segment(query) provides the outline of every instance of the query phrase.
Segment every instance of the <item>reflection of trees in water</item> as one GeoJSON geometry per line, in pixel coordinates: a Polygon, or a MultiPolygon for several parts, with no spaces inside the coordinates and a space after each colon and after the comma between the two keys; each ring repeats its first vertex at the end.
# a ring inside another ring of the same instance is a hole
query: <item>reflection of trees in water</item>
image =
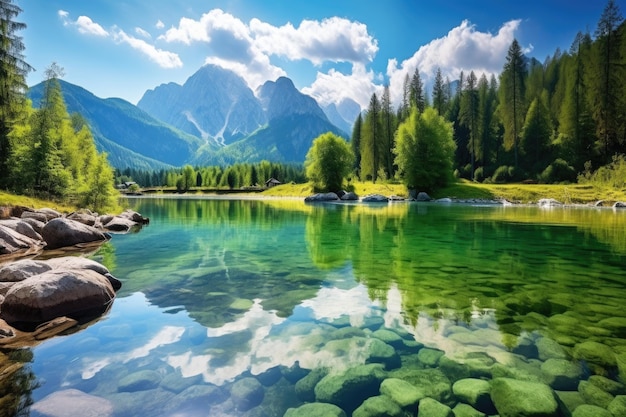
{"type": "Polygon", "coordinates": [[[29,416],[28,406],[32,405],[32,400],[31,395],[33,390],[40,386],[28,363],[32,362],[33,358],[33,352],[29,349],[22,349],[5,353],[0,352],[0,417],[29,416]]]}

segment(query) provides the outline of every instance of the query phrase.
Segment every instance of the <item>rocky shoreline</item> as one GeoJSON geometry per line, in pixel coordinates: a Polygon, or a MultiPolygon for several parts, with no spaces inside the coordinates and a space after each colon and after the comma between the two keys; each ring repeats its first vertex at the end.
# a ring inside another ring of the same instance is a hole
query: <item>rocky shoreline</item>
{"type": "Polygon", "coordinates": [[[148,223],[148,219],[133,211],[128,210],[119,215],[101,215],[85,210],[64,215],[49,208],[34,210],[22,207],[1,207],[0,212],[0,347],[20,347],[33,345],[44,339],[69,330],[100,316],[110,308],[116,293],[121,287],[121,282],[109,273],[107,268],[96,262],[80,256],[66,256],[70,254],[96,248],[111,238],[111,233],[125,233],[148,223]],[[51,258],[46,260],[33,260],[34,256],[51,258]]]}

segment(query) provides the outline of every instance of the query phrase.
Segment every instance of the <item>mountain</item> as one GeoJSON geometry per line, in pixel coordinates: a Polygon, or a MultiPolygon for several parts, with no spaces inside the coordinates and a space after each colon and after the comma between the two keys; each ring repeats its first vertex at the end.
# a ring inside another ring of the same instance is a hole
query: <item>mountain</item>
{"type": "MultiPolygon", "coordinates": [[[[108,153],[111,164],[117,168],[131,167],[145,169],[157,169],[183,165],[186,161],[190,160],[201,144],[198,138],[180,131],[154,118],[127,101],[117,98],[101,99],[79,86],[60,80],[61,89],[69,113],[79,113],[88,121],[98,149],[108,153]]],[[[43,82],[29,89],[28,96],[32,101],[34,107],[39,107],[44,89],[43,82]]]]}
{"type": "Polygon", "coordinates": [[[176,128],[209,142],[213,141],[217,146],[225,146],[247,136],[268,122],[259,102],[241,77],[232,72],[213,65],[205,65],[190,77],[182,86],[175,83],[164,84],[146,92],[137,104],[138,107],[154,117],[176,128]]]}

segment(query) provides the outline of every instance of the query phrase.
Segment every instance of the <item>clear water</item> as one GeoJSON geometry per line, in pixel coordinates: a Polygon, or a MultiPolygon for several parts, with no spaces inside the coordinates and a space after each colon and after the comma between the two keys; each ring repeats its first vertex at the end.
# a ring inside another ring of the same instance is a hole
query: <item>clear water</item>
{"type": "MultiPolygon", "coordinates": [[[[626,352],[626,213],[604,209],[468,206],[407,203],[376,205],[309,205],[291,200],[131,199],[132,208],[151,218],[151,224],[136,233],[114,236],[93,258],[105,264],[124,284],[108,314],[79,332],[49,340],[19,355],[33,358],[20,373],[37,387],[22,394],[33,401],[31,416],[53,410],[55,395],[80,392],[96,397],[104,416],[282,416],[287,409],[315,399],[315,391],[297,383],[311,371],[338,374],[367,363],[383,363],[385,375],[416,382],[427,379],[431,397],[453,408],[459,401],[450,388],[456,380],[469,377],[488,379],[500,376],[551,383],[560,391],[577,391],[578,382],[596,374],[618,382],[620,369],[615,362],[587,358],[580,347],[585,342],[599,342],[615,357],[626,352]],[[563,358],[582,366],[574,381],[548,381],[543,366],[549,358],[563,358]]],[[[377,386],[339,402],[349,415],[368,396],[377,394],[377,386]]]]}

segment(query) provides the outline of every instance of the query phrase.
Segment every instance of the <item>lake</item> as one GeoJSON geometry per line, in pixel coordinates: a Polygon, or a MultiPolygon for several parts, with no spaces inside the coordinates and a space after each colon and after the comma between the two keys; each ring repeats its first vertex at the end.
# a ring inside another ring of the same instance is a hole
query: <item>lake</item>
{"type": "Polygon", "coordinates": [[[100,415],[129,416],[283,416],[287,409],[318,402],[336,403],[348,415],[366,415],[363,401],[398,412],[398,404],[415,413],[417,399],[427,397],[456,410],[469,406],[489,416],[497,413],[489,398],[470,399],[456,382],[466,379],[488,381],[502,377],[551,385],[567,408],[596,401],[605,409],[615,395],[623,394],[626,377],[626,212],[613,209],[513,207],[428,203],[350,204],[308,204],[294,200],[231,200],[180,198],[138,198],[129,200],[132,208],[152,220],[136,234],[116,235],[91,257],[107,266],[124,284],[108,314],[78,332],[48,340],[33,348],[11,353],[12,360],[28,362],[6,386],[23,391],[22,402],[32,401],[31,417],[88,405],[100,415]],[[400,398],[389,399],[407,387],[405,381],[417,389],[406,403],[400,398]]]}

